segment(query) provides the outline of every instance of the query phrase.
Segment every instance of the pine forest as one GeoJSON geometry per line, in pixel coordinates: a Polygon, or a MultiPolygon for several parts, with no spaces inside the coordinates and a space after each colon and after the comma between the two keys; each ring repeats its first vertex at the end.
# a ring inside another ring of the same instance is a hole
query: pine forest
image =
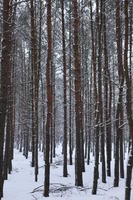
{"type": "Polygon", "coordinates": [[[43,200],[45,199],[54,200],[133,200],[133,88],[133,0],[0,0],[0,200],[43,200]]]}

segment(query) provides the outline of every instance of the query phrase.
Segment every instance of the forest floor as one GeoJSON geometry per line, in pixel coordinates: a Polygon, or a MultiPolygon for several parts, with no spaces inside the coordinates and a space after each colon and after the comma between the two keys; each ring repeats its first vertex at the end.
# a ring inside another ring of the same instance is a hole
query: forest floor
{"type": "MultiPolygon", "coordinates": [[[[120,185],[117,189],[113,187],[113,176],[110,178],[107,177],[107,183],[103,184],[99,178],[98,184],[98,188],[97,195],[92,195],[93,176],[94,160],[92,156],[91,162],[89,166],[86,165],[86,171],[83,175],[84,188],[79,187],[75,187],[75,180],[74,165],[72,166],[68,165],[68,177],[66,178],[63,177],[62,157],[61,152],[59,147],[57,150],[57,156],[54,160],[50,168],[51,172],[50,181],[50,196],[47,200],[124,200],[125,179],[120,179],[120,185]]],[[[31,154],[29,154],[29,158],[27,160],[18,150],[14,150],[13,170],[7,181],[5,181],[4,188],[4,198],[1,200],[42,200],[47,199],[43,197],[44,169],[43,154],[39,152],[39,171],[38,182],[34,182],[34,168],[31,167],[31,154]]],[[[101,172],[101,165],[99,165],[100,174],[101,172]]],[[[113,164],[112,162],[112,176],[113,174],[113,164]]],[[[131,199],[133,199],[133,191],[132,195],[131,199]]],[[[125,162],[125,168],[126,166],[126,161],[125,162]]],[[[132,187],[133,189],[133,182],[132,187]]]]}

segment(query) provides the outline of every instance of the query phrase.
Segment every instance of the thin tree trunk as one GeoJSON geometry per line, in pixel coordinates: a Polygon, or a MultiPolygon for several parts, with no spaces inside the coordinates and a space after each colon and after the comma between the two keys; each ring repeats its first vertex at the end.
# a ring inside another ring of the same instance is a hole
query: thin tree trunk
{"type": "Polygon", "coordinates": [[[71,38],[72,40],[71,35],[71,3],[69,3],[69,159],[70,165],[74,164],[72,162],[72,112],[71,114],[72,110],[72,91],[71,93],[72,86],[72,82],[71,78],[72,80],[71,73],[71,52],[72,54],[71,47],[71,38]]]}
{"type": "Polygon", "coordinates": [[[106,9],[105,11],[106,5],[106,1],[104,0],[103,5],[103,9],[104,17],[103,15],[104,25],[104,31],[103,29],[104,33],[104,68],[105,78],[104,76],[105,84],[105,117],[106,123],[108,123],[110,124],[106,126],[106,142],[107,146],[106,144],[107,152],[107,175],[110,176],[111,176],[111,169],[110,165],[111,159],[111,131],[109,127],[111,126],[110,123],[111,125],[110,120],[112,119],[108,117],[108,83],[109,83],[108,79],[110,79],[109,75],[108,58],[107,44],[106,27],[106,9]]]}
{"type": "Polygon", "coordinates": [[[76,161],[75,166],[75,185],[78,186],[83,186],[82,173],[82,163],[81,152],[82,148],[81,143],[81,125],[80,120],[82,119],[81,116],[82,110],[81,105],[82,107],[81,97],[81,93],[80,91],[81,87],[81,83],[80,74],[81,76],[80,68],[79,51],[79,40],[78,36],[79,28],[78,11],[78,5],[77,0],[73,0],[74,12],[74,57],[75,75],[75,110],[76,134],[76,144],[75,161],[76,161]]]}
{"type": "Polygon", "coordinates": [[[51,0],[48,0],[47,5],[47,25],[48,43],[48,53],[47,57],[46,74],[47,92],[47,114],[46,131],[46,149],[45,166],[45,173],[44,190],[44,196],[47,197],[49,196],[49,192],[50,178],[50,166],[49,159],[50,141],[50,128],[52,116],[51,117],[52,111],[52,99],[51,82],[51,73],[50,75],[51,69],[51,54],[52,56],[51,49],[52,40],[51,35],[51,0]]]}
{"type": "Polygon", "coordinates": [[[131,143],[130,148],[128,161],[127,168],[126,188],[125,191],[125,200],[130,200],[131,196],[131,182],[132,178],[133,162],[133,123],[132,106],[132,78],[129,74],[128,63],[128,29],[129,31],[128,24],[129,20],[128,11],[129,6],[128,4],[128,0],[125,0],[124,10],[125,18],[125,41],[124,58],[124,67],[125,71],[126,85],[127,90],[126,91],[126,102],[127,116],[129,128],[129,133],[131,141],[130,141],[131,143]]]}
{"type": "Polygon", "coordinates": [[[64,160],[63,165],[63,176],[66,177],[67,177],[67,106],[66,91],[66,51],[65,36],[65,29],[64,14],[64,0],[62,2],[62,38],[63,54],[63,74],[64,90],[64,139],[63,146],[64,144],[63,149],[64,160]]]}
{"type": "Polygon", "coordinates": [[[120,1],[118,0],[116,2],[117,9],[116,7],[116,30],[117,44],[117,48],[118,66],[119,84],[119,94],[117,106],[116,115],[116,138],[115,161],[115,167],[114,174],[115,172],[114,183],[114,187],[118,187],[119,183],[119,163],[120,155],[119,157],[120,143],[120,115],[122,107],[122,96],[123,92],[124,76],[122,60],[122,52],[121,35],[121,28],[120,11],[120,1]]]}
{"type": "MultiPolygon", "coordinates": [[[[100,112],[100,107],[98,103],[98,98],[99,98],[97,90],[96,79],[96,65],[95,61],[97,60],[92,61],[95,63],[94,66],[94,76],[95,98],[95,116],[96,122],[95,126],[96,124],[95,131],[95,163],[94,168],[93,185],[92,194],[96,194],[97,190],[98,181],[99,175],[99,134],[100,126],[99,128],[100,112]]],[[[99,65],[100,63],[99,62],[101,62],[100,58],[101,50],[101,27],[99,25],[99,1],[97,0],[96,3],[96,22],[97,32],[97,36],[96,40],[98,41],[98,70],[99,70],[100,65],[99,65]]],[[[95,47],[95,54],[96,52],[96,45],[95,47]]],[[[91,7],[91,11],[92,13],[92,9],[91,7]]],[[[93,59],[96,57],[93,55],[94,58],[93,59]]],[[[101,7],[100,8],[101,10],[101,7]]],[[[94,47],[94,44],[93,45],[94,47]]],[[[98,78],[99,80],[99,77],[98,78]]]]}

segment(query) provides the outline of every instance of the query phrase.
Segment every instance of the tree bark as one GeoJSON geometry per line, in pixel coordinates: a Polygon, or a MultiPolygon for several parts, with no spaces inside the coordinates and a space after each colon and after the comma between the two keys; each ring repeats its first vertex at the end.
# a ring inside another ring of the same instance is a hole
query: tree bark
{"type": "Polygon", "coordinates": [[[76,134],[76,144],[75,161],[75,185],[78,186],[83,186],[82,173],[82,162],[81,153],[82,149],[81,142],[81,126],[80,119],[81,121],[82,110],[81,105],[82,107],[80,88],[81,90],[81,79],[80,77],[81,73],[80,68],[79,51],[79,40],[78,36],[79,28],[78,9],[78,5],[77,0],[73,0],[74,14],[74,58],[75,76],[75,110],[76,134]]]}
{"type": "Polygon", "coordinates": [[[64,92],[64,141],[63,146],[64,144],[63,153],[64,157],[63,168],[63,176],[66,177],[67,177],[67,105],[66,90],[66,51],[65,36],[65,29],[64,14],[64,0],[62,2],[62,40],[63,56],[63,76],[64,92]]]}
{"type": "Polygon", "coordinates": [[[47,197],[49,196],[49,192],[50,178],[50,166],[49,159],[50,141],[50,128],[52,116],[51,117],[52,111],[52,100],[51,81],[51,58],[52,60],[51,55],[52,55],[51,50],[52,39],[51,36],[51,0],[48,0],[47,3],[47,26],[48,44],[48,52],[47,57],[46,74],[47,92],[47,114],[46,131],[46,151],[45,156],[46,154],[45,161],[45,173],[44,190],[44,196],[47,197]]]}
{"type": "Polygon", "coordinates": [[[3,196],[3,157],[4,139],[4,135],[6,116],[7,103],[8,87],[8,79],[10,76],[10,71],[11,57],[10,53],[11,55],[11,7],[10,0],[3,0],[3,33],[2,50],[1,69],[1,74],[0,87],[1,85],[0,92],[0,200],[3,196]]]}

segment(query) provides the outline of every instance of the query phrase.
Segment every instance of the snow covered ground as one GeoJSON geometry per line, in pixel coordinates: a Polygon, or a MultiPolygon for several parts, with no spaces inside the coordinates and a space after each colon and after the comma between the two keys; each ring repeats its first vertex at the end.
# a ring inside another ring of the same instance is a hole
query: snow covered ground
{"type": "MultiPolygon", "coordinates": [[[[124,200],[125,180],[120,179],[120,185],[117,189],[113,187],[113,175],[111,178],[107,178],[107,183],[103,184],[99,178],[97,195],[91,195],[92,190],[93,178],[93,159],[88,167],[86,164],[86,171],[83,175],[84,188],[79,188],[75,187],[74,182],[75,184],[74,171],[74,165],[72,166],[68,165],[68,171],[69,175],[66,179],[62,176],[63,172],[62,163],[62,156],[59,152],[61,151],[58,150],[58,156],[54,160],[53,164],[51,166],[51,172],[50,196],[48,200],[86,200],[124,200]]],[[[44,200],[43,194],[44,174],[44,169],[43,154],[39,152],[39,175],[37,184],[34,180],[34,168],[31,167],[31,154],[29,154],[29,158],[26,160],[24,156],[15,149],[15,154],[13,162],[13,171],[4,185],[4,198],[1,200],[44,200]]],[[[101,165],[100,167],[100,173],[101,171],[101,165]]],[[[133,200],[133,194],[131,198],[133,200]]],[[[112,169],[113,171],[113,164],[112,169]]],[[[133,188],[133,182],[132,185],[133,188]]]]}

